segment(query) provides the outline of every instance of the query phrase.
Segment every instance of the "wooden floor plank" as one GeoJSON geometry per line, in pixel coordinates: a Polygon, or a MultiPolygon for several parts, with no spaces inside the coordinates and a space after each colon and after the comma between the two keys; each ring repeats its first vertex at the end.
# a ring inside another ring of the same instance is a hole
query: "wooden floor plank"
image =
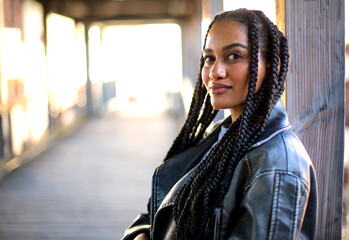
{"type": "Polygon", "coordinates": [[[95,239],[101,240],[120,239],[125,229],[137,214],[146,210],[146,205],[150,192],[151,176],[155,167],[161,162],[174,137],[179,129],[175,121],[165,116],[133,118],[121,115],[117,113],[112,113],[105,117],[91,120],[84,124],[80,130],[20,169],[14,171],[0,182],[0,239],[22,240],[95,239]]]}

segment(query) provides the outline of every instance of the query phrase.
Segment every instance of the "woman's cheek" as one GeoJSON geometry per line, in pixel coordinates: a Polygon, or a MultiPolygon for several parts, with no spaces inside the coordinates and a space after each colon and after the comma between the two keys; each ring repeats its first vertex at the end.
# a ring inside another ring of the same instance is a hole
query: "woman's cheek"
{"type": "Polygon", "coordinates": [[[208,69],[204,67],[202,70],[202,72],[201,76],[204,84],[206,88],[207,88],[209,80],[209,71],[208,69]]]}

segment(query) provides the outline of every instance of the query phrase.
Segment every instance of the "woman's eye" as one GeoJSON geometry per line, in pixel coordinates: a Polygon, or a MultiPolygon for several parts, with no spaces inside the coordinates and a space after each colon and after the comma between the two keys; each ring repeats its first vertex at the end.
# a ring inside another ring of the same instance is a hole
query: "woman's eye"
{"type": "Polygon", "coordinates": [[[231,60],[236,60],[240,58],[240,55],[236,53],[232,53],[228,55],[228,59],[231,60]]]}
{"type": "Polygon", "coordinates": [[[204,56],[204,61],[206,62],[210,62],[214,61],[214,58],[210,56],[204,56]]]}

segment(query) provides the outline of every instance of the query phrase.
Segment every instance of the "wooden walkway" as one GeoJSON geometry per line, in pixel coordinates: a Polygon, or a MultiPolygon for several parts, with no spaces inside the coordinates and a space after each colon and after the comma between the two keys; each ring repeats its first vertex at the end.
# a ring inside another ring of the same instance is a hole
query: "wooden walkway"
{"type": "Polygon", "coordinates": [[[0,183],[0,240],[55,240],[62,239],[87,240],[91,239],[98,240],[120,239],[125,229],[137,214],[145,211],[150,192],[151,176],[155,167],[160,163],[178,131],[178,127],[175,121],[165,116],[135,118],[127,117],[117,113],[113,113],[101,118],[88,121],[76,133],[65,139],[30,163],[6,176],[0,183]]]}

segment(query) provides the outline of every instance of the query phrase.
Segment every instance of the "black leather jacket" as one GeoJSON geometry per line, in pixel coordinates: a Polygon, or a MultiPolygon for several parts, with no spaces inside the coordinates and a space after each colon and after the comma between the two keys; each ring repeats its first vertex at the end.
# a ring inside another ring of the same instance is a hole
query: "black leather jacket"
{"type": "MultiPolygon", "coordinates": [[[[315,171],[307,153],[299,139],[293,133],[280,100],[272,111],[270,118],[264,131],[256,142],[241,160],[236,169],[229,189],[220,207],[215,210],[215,220],[214,239],[232,239],[236,240],[259,239],[278,239],[282,240],[293,239],[314,239],[316,223],[317,199],[317,191],[315,171]]],[[[153,240],[164,239],[173,239],[175,224],[171,213],[174,199],[178,191],[191,174],[192,170],[209,148],[217,139],[220,128],[220,124],[211,134],[197,145],[185,151],[162,163],[154,172],[152,186],[152,194],[148,207],[149,213],[139,215],[125,233],[123,240],[134,239],[140,232],[148,232],[153,240]]]]}

